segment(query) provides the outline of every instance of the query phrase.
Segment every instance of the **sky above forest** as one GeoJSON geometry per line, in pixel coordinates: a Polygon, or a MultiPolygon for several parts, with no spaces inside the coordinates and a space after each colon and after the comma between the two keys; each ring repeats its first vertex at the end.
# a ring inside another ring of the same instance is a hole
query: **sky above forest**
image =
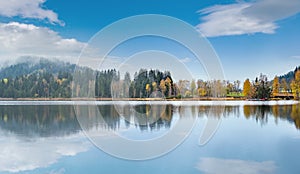
{"type": "MultiPolygon", "coordinates": [[[[207,39],[217,54],[223,67],[225,78],[229,80],[244,80],[248,78],[253,79],[261,73],[267,74],[270,79],[277,74],[281,75],[293,69],[300,64],[300,0],[260,0],[254,1],[226,0],[222,1],[212,0],[197,1],[193,0],[103,0],[76,0],[72,1],[52,0],[2,0],[0,4],[0,57],[2,66],[12,61],[28,56],[37,57],[56,58],[72,62],[77,59],[82,50],[96,33],[112,23],[124,18],[136,15],[149,14],[158,14],[170,16],[181,20],[192,26],[207,39]]],[[[192,58],[187,55],[178,56],[179,60],[187,65],[192,70],[198,68],[192,65],[192,58]]],[[[120,51],[115,53],[113,57],[122,57],[131,56],[129,51],[120,51]]],[[[138,43],[132,42],[126,45],[134,44],[135,47],[144,47],[143,43],[149,44],[146,38],[138,43]]],[[[175,44],[174,49],[178,49],[175,44]]],[[[155,43],[155,39],[151,41],[155,43]]]]}

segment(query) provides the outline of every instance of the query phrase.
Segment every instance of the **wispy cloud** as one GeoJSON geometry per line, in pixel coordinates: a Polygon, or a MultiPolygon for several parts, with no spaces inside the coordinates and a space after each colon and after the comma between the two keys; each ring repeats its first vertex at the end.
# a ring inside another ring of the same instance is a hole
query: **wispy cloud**
{"type": "Polygon", "coordinates": [[[203,9],[199,11],[201,18],[202,23],[197,25],[197,29],[203,34],[208,37],[212,37],[232,35],[252,34],[257,33],[273,34],[279,26],[276,23],[277,21],[294,15],[300,12],[300,0],[288,0],[284,1],[280,0],[259,0],[261,1],[249,2],[242,2],[234,4],[224,5],[218,5],[203,9]]]}
{"type": "Polygon", "coordinates": [[[54,12],[51,10],[45,9],[43,5],[46,1],[47,0],[1,0],[0,3],[0,14],[1,16],[12,17],[18,16],[24,18],[30,18],[34,19],[47,20],[51,23],[53,24],[58,23],[56,24],[65,25],[62,21],[58,19],[58,15],[54,12]]]}
{"type": "Polygon", "coordinates": [[[51,174],[63,174],[67,171],[63,168],[56,170],[52,170],[48,173],[51,174]]]}
{"type": "Polygon", "coordinates": [[[292,59],[300,59],[300,55],[297,56],[296,54],[295,56],[291,56],[292,59]]]}
{"type": "Polygon", "coordinates": [[[26,24],[15,22],[8,23],[0,23],[0,55],[1,61],[15,59],[22,56],[29,56],[50,57],[54,57],[58,58],[63,57],[65,61],[74,57],[78,57],[81,50],[86,44],[78,41],[72,38],[68,39],[62,37],[56,32],[48,28],[42,27],[38,27],[34,25],[30,24],[26,24]]]}
{"type": "Polygon", "coordinates": [[[181,61],[179,62],[186,63],[193,61],[192,60],[192,59],[187,57],[179,60],[181,61]]]}
{"type": "Polygon", "coordinates": [[[196,168],[206,174],[218,174],[222,173],[239,174],[241,173],[246,174],[269,174],[274,173],[277,167],[273,161],[265,161],[261,162],[251,161],[240,160],[230,159],[208,158],[201,158],[200,162],[197,164],[196,168]]]}

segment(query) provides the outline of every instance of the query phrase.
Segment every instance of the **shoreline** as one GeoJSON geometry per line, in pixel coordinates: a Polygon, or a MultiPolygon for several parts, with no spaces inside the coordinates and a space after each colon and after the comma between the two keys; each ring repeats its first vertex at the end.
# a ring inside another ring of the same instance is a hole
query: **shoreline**
{"type": "Polygon", "coordinates": [[[123,106],[128,105],[134,106],[139,105],[162,105],[185,106],[252,106],[261,106],[266,105],[270,106],[277,105],[293,105],[300,104],[299,101],[291,100],[268,101],[254,101],[230,100],[232,101],[227,100],[227,101],[222,100],[200,101],[195,100],[193,101],[182,101],[177,100],[177,101],[168,100],[138,101],[137,100],[133,101],[123,100],[124,101],[119,100],[117,101],[113,100],[107,101],[102,100],[102,101],[89,100],[73,101],[52,101],[48,100],[40,101],[35,100],[29,101],[14,100],[8,101],[1,101],[0,99],[0,106],[19,105],[72,105],[76,106],[83,105],[93,106],[104,105],[119,105],[123,106]]]}
{"type": "Polygon", "coordinates": [[[211,97],[207,98],[180,98],[182,99],[170,98],[167,99],[163,98],[0,98],[0,101],[247,101],[246,99],[240,98],[216,98],[211,97]]]}
{"type": "Polygon", "coordinates": [[[239,98],[227,97],[221,98],[217,98],[209,97],[207,98],[183,98],[179,99],[173,98],[168,99],[160,98],[0,98],[0,101],[254,101],[252,102],[259,101],[298,101],[296,100],[289,100],[281,99],[275,98],[277,99],[263,100],[249,99],[239,98]]]}
{"type": "Polygon", "coordinates": [[[103,103],[118,103],[122,104],[127,102],[134,103],[143,103],[150,102],[160,104],[163,102],[172,103],[181,103],[179,102],[188,103],[194,103],[194,104],[198,103],[207,104],[211,105],[212,103],[216,104],[218,103],[223,106],[224,102],[236,105],[244,104],[242,105],[267,104],[294,104],[300,103],[300,101],[294,100],[275,99],[265,100],[250,100],[242,98],[214,98],[210,97],[208,98],[186,98],[178,99],[174,98],[170,99],[154,98],[120,98],[116,99],[110,98],[0,98],[0,105],[8,105],[16,103],[23,103],[27,104],[31,102],[37,104],[40,102],[45,104],[49,103],[56,104],[54,103],[60,104],[64,103],[65,104],[82,104],[87,103],[92,104],[96,102],[100,104],[103,103]]]}

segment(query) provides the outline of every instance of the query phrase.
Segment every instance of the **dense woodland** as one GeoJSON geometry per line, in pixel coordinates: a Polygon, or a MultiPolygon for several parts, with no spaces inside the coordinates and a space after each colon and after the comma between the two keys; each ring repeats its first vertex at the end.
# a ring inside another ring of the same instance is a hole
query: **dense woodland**
{"type": "Polygon", "coordinates": [[[290,72],[285,75],[281,76],[275,76],[273,80],[272,81],[268,81],[267,76],[262,74],[253,81],[251,83],[249,79],[245,80],[243,87],[243,96],[249,99],[267,99],[271,97],[282,96],[285,98],[290,98],[292,97],[296,99],[299,99],[300,91],[300,67],[297,67],[295,70],[290,72]]]}
{"type": "Polygon", "coordinates": [[[74,70],[75,66],[68,63],[58,62],[53,62],[42,58],[39,62],[25,62],[14,65],[1,69],[0,72],[1,81],[0,86],[0,97],[5,98],[23,98],[46,97],[71,97],[71,91],[72,73],[74,70]]]}
{"type": "Polygon", "coordinates": [[[146,98],[150,97],[155,98],[187,98],[226,97],[235,97],[253,99],[268,99],[272,97],[281,96],[288,98],[292,93],[294,98],[299,99],[300,87],[300,67],[282,76],[277,76],[271,81],[267,79],[267,76],[262,74],[252,81],[247,78],[243,85],[243,91],[241,88],[241,82],[237,80],[233,82],[217,80],[206,81],[202,80],[180,80],[174,83],[170,71],[162,72],[158,70],[151,70],[141,69],[132,76],[127,71],[122,78],[120,73],[114,69],[99,71],[84,67],[77,68],[75,72],[75,65],[58,61],[55,62],[44,59],[40,59],[39,61],[33,62],[28,61],[3,68],[0,71],[0,98],[65,98],[76,97],[83,97],[90,96],[91,88],[93,88],[92,96],[99,98],[146,98]],[[73,82],[74,76],[78,79],[80,79],[80,83],[73,82]],[[88,77],[94,77],[90,80],[88,77]]]}

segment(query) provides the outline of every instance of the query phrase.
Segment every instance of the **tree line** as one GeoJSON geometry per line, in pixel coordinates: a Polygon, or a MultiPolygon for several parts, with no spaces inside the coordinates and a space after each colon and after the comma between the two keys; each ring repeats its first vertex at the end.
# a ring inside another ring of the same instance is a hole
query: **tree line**
{"type": "Polygon", "coordinates": [[[279,77],[277,76],[276,75],[272,81],[268,81],[266,75],[262,75],[262,74],[253,81],[251,83],[249,79],[245,80],[243,87],[243,94],[245,98],[252,99],[268,99],[271,97],[276,97],[281,96],[285,98],[289,98],[290,94],[292,94],[294,99],[299,99],[300,95],[300,68],[296,68],[294,72],[292,73],[289,73],[285,76],[289,78],[287,81],[284,75],[279,77]],[[292,74],[293,77],[291,77],[291,74],[292,74]]]}
{"type": "Polygon", "coordinates": [[[96,73],[96,80],[95,91],[96,97],[132,98],[176,98],[211,97],[225,97],[230,94],[234,93],[236,94],[241,93],[240,86],[241,82],[237,80],[232,83],[228,81],[215,80],[209,81],[197,80],[179,80],[178,82],[174,82],[171,73],[168,71],[162,72],[158,70],[152,70],[140,69],[139,72],[134,73],[133,80],[128,72],[125,73],[124,78],[120,78],[120,73],[115,70],[109,70],[101,71],[96,73]]]}
{"type": "Polygon", "coordinates": [[[201,80],[187,80],[185,79],[174,82],[170,71],[165,71],[141,69],[137,72],[135,72],[132,78],[128,71],[121,77],[120,72],[114,69],[102,70],[100,71],[85,67],[79,67],[75,72],[75,66],[70,64],[59,62],[54,63],[46,60],[42,60],[36,64],[23,63],[11,66],[0,70],[0,98],[64,98],[77,97],[86,97],[88,96],[100,98],[164,98],[192,98],[221,97],[237,97],[251,99],[268,99],[279,95],[288,96],[292,93],[295,99],[299,99],[300,89],[300,67],[296,68],[293,72],[283,76],[277,76],[271,81],[268,80],[266,75],[262,74],[252,81],[246,79],[243,84],[243,89],[241,89],[241,82],[237,80],[233,82],[222,80],[211,80],[207,81],[201,80]],[[77,79],[78,83],[74,82],[73,79],[77,79]]]}

